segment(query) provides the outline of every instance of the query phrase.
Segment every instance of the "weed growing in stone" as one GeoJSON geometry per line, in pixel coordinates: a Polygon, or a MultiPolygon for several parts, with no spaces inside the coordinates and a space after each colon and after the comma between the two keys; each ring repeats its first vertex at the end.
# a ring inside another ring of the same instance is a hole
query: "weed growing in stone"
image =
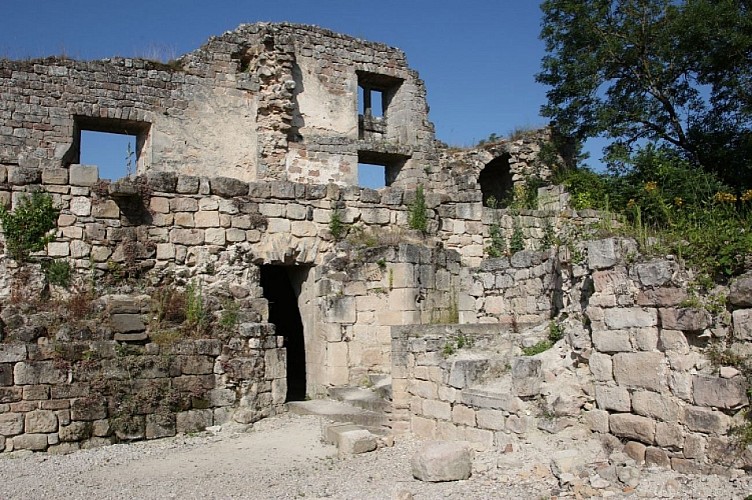
{"type": "Polygon", "coordinates": [[[341,240],[344,236],[347,230],[346,224],[343,221],[341,212],[337,209],[333,209],[330,214],[329,226],[329,230],[332,236],[336,240],[341,240]]]}
{"type": "Polygon", "coordinates": [[[415,199],[410,205],[408,211],[408,225],[410,229],[417,230],[425,234],[427,231],[428,223],[427,208],[423,185],[419,185],[416,190],[415,199]]]}
{"type": "Polygon", "coordinates": [[[54,285],[61,286],[66,288],[70,286],[72,271],[70,264],[65,260],[58,259],[56,260],[48,260],[42,261],[41,266],[47,280],[49,284],[54,285]]]}

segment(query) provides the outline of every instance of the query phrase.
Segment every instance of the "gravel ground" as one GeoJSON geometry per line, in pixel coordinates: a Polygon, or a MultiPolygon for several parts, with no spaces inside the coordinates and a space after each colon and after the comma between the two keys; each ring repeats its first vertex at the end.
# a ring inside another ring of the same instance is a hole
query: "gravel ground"
{"type": "Polygon", "coordinates": [[[536,499],[554,497],[672,498],[744,498],[752,492],[752,480],[746,474],[735,477],[681,475],[672,471],[645,468],[640,471],[639,484],[632,488],[596,476],[599,467],[607,466],[607,457],[597,442],[576,431],[565,435],[535,435],[513,445],[512,453],[490,452],[475,454],[473,475],[469,480],[447,483],[423,483],[412,478],[409,460],[421,443],[403,437],[392,447],[380,448],[375,452],[339,459],[333,446],[320,442],[322,421],[319,417],[282,415],[256,423],[251,429],[223,429],[215,434],[208,433],[80,451],[64,456],[24,453],[0,454],[0,498],[133,499],[171,498],[266,499],[334,498],[339,499],[446,499],[493,498],[536,499]],[[556,450],[576,449],[579,456],[588,456],[591,475],[562,486],[551,470],[551,458],[556,450]]]}

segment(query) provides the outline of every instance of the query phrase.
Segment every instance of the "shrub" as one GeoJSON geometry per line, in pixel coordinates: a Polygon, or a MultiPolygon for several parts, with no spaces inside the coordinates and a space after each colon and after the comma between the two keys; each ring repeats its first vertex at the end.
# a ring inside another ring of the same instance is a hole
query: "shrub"
{"type": "Polygon", "coordinates": [[[54,235],[49,234],[56,226],[56,222],[59,211],[53,207],[52,197],[47,193],[36,191],[29,196],[22,197],[17,207],[13,212],[9,212],[4,206],[0,206],[0,218],[5,236],[8,255],[19,262],[27,261],[31,253],[43,250],[46,244],[54,240],[54,235]]]}
{"type": "Polygon", "coordinates": [[[61,286],[66,288],[70,286],[72,270],[70,264],[65,260],[46,260],[41,263],[42,269],[48,282],[53,285],[61,286]]]}
{"type": "Polygon", "coordinates": [[[329,229],[332,236],[335,240],[340,240],[344,235],[348,227],[344,223],[342,219],[342,215],[339,209],[335,209],[330,212],[329,229]]]}
{"type": "Polygon", "coordinates": [[[490,240],[488,245],[484,250],[489,257],[496,258],[503,256],[506,252],[506,243],[500,227],[498,223],[492,223],[489,228],[489,236],[490,240]]]}

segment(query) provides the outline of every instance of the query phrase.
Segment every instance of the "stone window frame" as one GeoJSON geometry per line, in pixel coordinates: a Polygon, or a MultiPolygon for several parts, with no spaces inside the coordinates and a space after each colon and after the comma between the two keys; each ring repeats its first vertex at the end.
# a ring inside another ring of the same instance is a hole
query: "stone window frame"
{"type": "Polygon", "coordinates": [[[362,70],[356,70],[357,82],[358,87],[363,90],[363,114],[360,113],[361,106],[359,102],[356,108],[358,112],[359,136],[362,140],[369,133],[386,134],[386,130],[389,111],[393,99],[405,79],[384,74],[371,72],[362,70]],[[379,92],[381,95],[381,115],[374,116],[372,110],[372,92],[379,92]]]}
{"type": "Polygon", "coordinates": [[[136,173],[142,171],[150,164],[151,126],[150,122],[114,118],[94,117],[82,115],[74,115],[73,138],[72,145],[64,161],[65,166],[76,163],[80,163],[81,153],[81,135],[83,131],[99,132],[132,136],[136,137],[135,156],[136,173]]]}
{"type": "Polygon", "coordinates": [[[402,154],[379,152],[364,150],[358,150],[358,164],[364,164],[375,165],[384,167],[385,180],[384,187],[390,187],[397,179],[400,172],[410,157],[402,154]]]}

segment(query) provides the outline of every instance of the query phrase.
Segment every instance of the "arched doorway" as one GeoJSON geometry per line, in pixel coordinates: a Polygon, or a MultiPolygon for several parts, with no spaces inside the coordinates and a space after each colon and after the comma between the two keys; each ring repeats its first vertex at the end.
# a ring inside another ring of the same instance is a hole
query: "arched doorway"
{"type": "Polygon", "coordinates": [[[495,199],[498,205],[508,204],[511,199],[514,185],[510,168],[510,155],[506,153],[488,162],[480,173],[478,180],[481,189],[483,202],[484,206],[489,206],[488,199],[495,199]]]}

